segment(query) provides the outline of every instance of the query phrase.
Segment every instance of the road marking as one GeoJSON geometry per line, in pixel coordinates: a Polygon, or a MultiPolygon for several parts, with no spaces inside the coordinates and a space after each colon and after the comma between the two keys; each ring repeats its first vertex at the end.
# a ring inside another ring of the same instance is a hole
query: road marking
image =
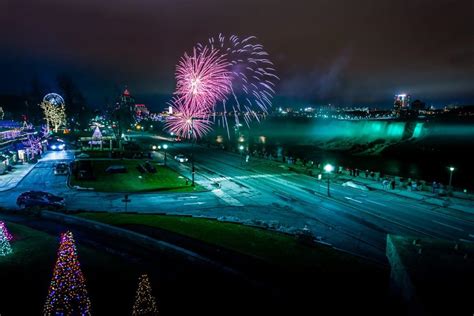
{"type": "Polygon", "coordinates": [[[281,174],[265,174],[247,175],[243,176],[227,177],[217,177],[209,178],[210,180],[215,181],[220,181],[236,179],[243,180],[247,179],[262,178],[270,178],[275,177],[290,176],[294,174],[288,173],[283,173],[281,174]]]}
{"type": "Polygon", "coordinates": [[[207,203],[205,202],[195,202],[191,203],[185,203],[182,205],[201,205],[207,203]]]}
{"type": "Polygon", "coordinates": [[[460,231],[464,231],[463,229],[447,224],[433,220],[432,221],[434,222],[441,225],[454,229],[460,231]]]}
{"type": "Polygon", "coordinates": [[[199,197],[195,196],[183,196],[181,197],[177,198],[179,199],[196,199],[199,197]]]}
{"type": "Polygon", "coordinates": [[[236,206],[243,206],[243,204],[239,201],[223,191],[222,189],[214,189],[216,190],[212,190],[212,191],[217,197],[221,199],[225,202],[231,205],[236,206]]]}
{"type": "Polygon", "coordinates": [[[369,202],[382,206],[387,206],[385,204],[381,203],[366,199],[367,202],[369,202]]]}
{"type": "Polygon", "coordinates": [[[474,238],[474,234],[469,234],[469,237],[474,238]]]}
{"type": "Polygon", "coordinates": [[[344,197],[347,199],[361,204],[364,202],[348,197],[344,197]]]}
{"type": "Polygon", "coordinates": [[[474,243],[473,241],[460,238],[459,240],[463,242],[474,243]]]}

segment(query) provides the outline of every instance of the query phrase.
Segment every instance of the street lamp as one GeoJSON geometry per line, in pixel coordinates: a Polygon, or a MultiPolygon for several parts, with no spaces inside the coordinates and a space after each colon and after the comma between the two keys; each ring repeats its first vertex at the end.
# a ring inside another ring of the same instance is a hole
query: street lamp
{"type": "Polygon", "coordinates": [[[243,163],[243,153],[244,147],[245,146],[241,145],[239,146],[239,150],[241,154],[241,166],[243,163]]]}
{"type": "Polygon", "coordinates": [[[162,147],[164,151],[164,164],[166,167],[167,158],[167,154],[166,150],[168,147],[167,143],[166,145],[165,143],[162,147]]]}
{"type": "Polygon", "coordinates": [[[450,173],[449,180],[449,187],[451,188],[452,183],[452,179],[453,171],[456,169],[452,166],[450,166],[449,169],[450,173]]]}
{"type": "Polygon", "coordinates": [[[324,167],[324,169],[327,174],[327,194],[329,198],[330,196],[330,173],[334,170],[334,166],[333,166],[330,164],[326,164],[324,167]]]}

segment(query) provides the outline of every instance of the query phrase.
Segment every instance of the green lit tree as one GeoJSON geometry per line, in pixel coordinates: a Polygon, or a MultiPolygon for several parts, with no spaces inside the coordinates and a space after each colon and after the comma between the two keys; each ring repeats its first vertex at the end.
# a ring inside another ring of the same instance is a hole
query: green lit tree
{"type": "Polygon", "coordinates": [[[136,295],[135,302],[133,306],[132,315],[135,316],[154,316],[159,315],[155,297],[152,295],[152,291],[150,283],[147,275],[143,274],[139,279],[139,283],[136,295]]]}
{"type": "Polygon", "coordinates": [[[74,315],[91,316],[91,304],[86,287],[85,280],[81,270],[77,255],[77,252],[72,232],[69,231],[62,234],[57,256],[57,261],[54,270],[43,312],[43,316],[55,316],[59,315],[70,316],[74,315]]]}

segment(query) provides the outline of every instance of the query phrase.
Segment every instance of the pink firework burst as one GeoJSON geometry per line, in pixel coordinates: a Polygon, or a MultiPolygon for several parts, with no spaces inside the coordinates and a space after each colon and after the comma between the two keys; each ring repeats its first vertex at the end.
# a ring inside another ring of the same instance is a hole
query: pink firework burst
{"type": "Polygon", "coordinates": [[[212,130],[212,123],[209,119],[209,109],[197,103],[197,98],[174,98],[171,103],[174,115],[169,117],[164,127],[169,131],[183,138],[193,138],[195,139],[200,138],[212,130]]]}
{"type": "Polygon", "coordinates": [[[201,47],[199,50],[194,47],[192,55],[185,54],[178,63],[176,70],[176,74],[177,85],[175,94],[181,99],[187,98],[186,105],[190,99],[193,105],[202,108],[212,108],[216,102],[222,100],[230,93],[231,81],[231,64],[220,51],[206,47],[201,47]]]}
{"type": "Polygon", "coordinates": [[[243,117],[248,126],[252,118],[258,121],[268,112],[272,105],[272,99],[275,93],[275,85],[279,78],[267,52],[264,49],[263,45],[259,44],[255,36],[252,36],[243,38],[233,35],[229,37],[220,34],[216,37],[210,38],[206,44],[197,44],[198,51],[202,51],[210,47],[212,51],[217,51],[227,59],[230,63],[229,71],[232,78],[230,89],[230,93],[225,94],[225,98],[220,98],[213,108],[214,112],[219,112],[223,113],[223,125],[227,125],[226,116],[228,112],[233,112],[236,124],[239,123],[239,117],[243,117]]]}
{"type": "Polygon", "coordinates": [[[176,114],[168,119],[167,128],[172,132],[187,138],[196,138],[201,137],[211,130],[210,117],[218,118],[227,131],[230,138],[227,116],[233,116],[236,124],[239,124],[239,118],[243,118],[248,126],[253,118],[259,122],[261,117],[265,116],[272,104],[271,100],[275,92],[275,82],[279,79],[266,51],[261,44],[257,43],[255,37],[240,38],[236,36],[227,37],[220,35],[215,38],[210,38],[206,44],[198,44],[193,50],[192,56],[185,53],[176,67],[177,86],[172,104],[176,114]]]}

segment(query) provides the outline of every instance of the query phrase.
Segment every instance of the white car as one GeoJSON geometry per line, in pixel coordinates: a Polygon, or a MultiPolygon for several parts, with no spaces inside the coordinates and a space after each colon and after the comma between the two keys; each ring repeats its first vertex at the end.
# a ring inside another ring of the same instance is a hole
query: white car
{"type": "Polygon", "coordinates": [[[175,156],[174,159],[182,163],[187,162],[188,160],[188,158],[182,154],[179,154],[175,156]]]}

